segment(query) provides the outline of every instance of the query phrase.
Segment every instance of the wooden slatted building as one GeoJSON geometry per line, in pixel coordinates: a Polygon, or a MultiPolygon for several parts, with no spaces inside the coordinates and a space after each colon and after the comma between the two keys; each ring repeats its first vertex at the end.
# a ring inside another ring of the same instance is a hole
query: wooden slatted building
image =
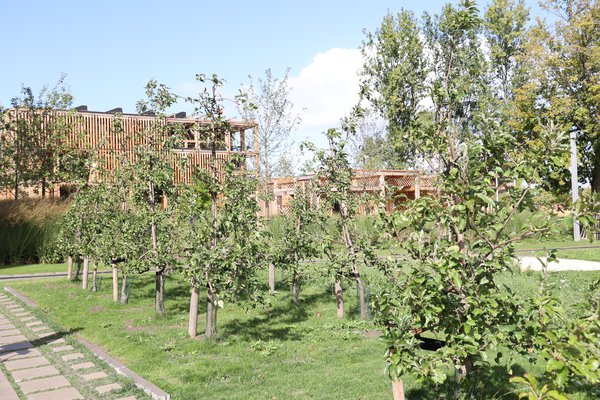
{"type": "MultiPolygon", "coordinates": [[[[157,126],[179,126],[185,133],[177,148],[167,151],[174,161],[176,183],[188,183],[194,170],[198,168],[208,168],[211,152],[208,142],[201,132],[211,122],[193,117],[187,117],[185,113],[174,114],[163,119],[151,114],[123,114],[121,109],[116,109],[105,112],[96,112],[88,111],[86,106],[80,106],[73,110],[65,111],[40,112],[36,116],[28,109],[11,109],[5,114],[10,122],[35,118],[41,119],[40,126],[55,126],[58,119],[61,126],[66,128],[61,137],[65,148],[78,150],[92,158],[90,176],[90,180],[98,179],[97,168],[102,165],[108,171],[114,170],[121,154],[125,153],[129,159],[134,159],[136,146],[141,145],[140,141],[151,140],[146,132],[159,132],[168,134],[169,129],[156,129],[157,126]],[[188,161],[183,164],[175,161],[176,158],[184,158],[188,161]]],[[[231,131],[224,133],[218,141],[217,154],[217,167],[222,172],[225,161],[231,160],[234,156],[239,156],[246,161],[239,164],[240,169],[258,170],[259,164],[258,126],[255,121],[230,120],[231,131]]],[[[53,182],[52,189],[48,194],[51,198],[60,195],[60,186],[66,182],[53,182]]],[[[0,198],[12,198],[14,189],[7,188],[0,194],[0,198]]],[[[31,190],[36,186],[36,182],[27,182],[29,195],[36,195],[39,190],[31,190]]],[[[164,138],[155,138],[153,143],[161,143],[164,138]]],[[[0,131],[0,135],[11,135],[10,131],[0,131]]]]}

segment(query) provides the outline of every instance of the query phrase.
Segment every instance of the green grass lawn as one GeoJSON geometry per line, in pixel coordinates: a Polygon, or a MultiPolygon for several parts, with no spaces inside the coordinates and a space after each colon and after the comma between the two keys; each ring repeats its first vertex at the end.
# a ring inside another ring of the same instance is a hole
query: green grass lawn
{"type": "Polygon", "coordinates": [[[600,247],[596,248],[586,248],[584,247],[596,246],[600,246],[600,243],[595,241],[591,242],[584,240],[577,242],[566,239],[561,240],[546,241],[534,240],[529,240],[516,244],[515,248],[518,256],[545,256],[547,252],[538,250],[541,249],[545,249],[549,250],[554,249],[559,249],[556,253],[558,258],[572,259],[576,259],[600,262],[600,247]],[[567,247],[575,249],[563,250],[559,248],[567,248],[567,247]]]}
{"type": "Polygon", "coordinates": [[[26,265],[4,266],[0,266],[0,275],[11,275],[28,274],[51,273],[62,272],[67,273],[67,267],[65,263],[61,263],[59,264],[36,264],[26,265]]]}
{"type": "MultiPolygon", "coordinates": [[[[345,292],[349,318],[341,321],[336,318],[334,299],[326,281],[321,281],[303,287],[300,306],[292,306],[286,287],[282,287],[269,306],[255,308],[228,304],[218,313],[219,340],[187,339],[188,288],[173,278],[167,282],[167,317],[156,317],[154,311],[152,274],[146,274],[132,278],[130,302],[127,306],[112,304],[110,278],[103,275],[100,292],[82,291],[78,282],[69,282],[64,279],[6,283],[24,292],[41,306],[43,311],[66,332],[70,331],[102,346],[132,369],[168,392],[176,399],[375,399],[390,398],[390,383],[384,372],[384,344],[372,333],[375,328],[371,322],[356,321],[356,301],[352,287],[345,292]]],[[[551,273],[550,281],[559,297],[571,306],[582,299],[589,284],[600,276],[600,272],[551,273]]],[[[481,399],[497,398],[512,391],[505,368],[498,366],[485,371],[486,376],[481,399]]],[[[406,382],[408,399],[445,399],[451,389],[448,385],[437,388],[417,383],[408,376],[406,382]]],[[[536,293],[539,273],[520,273],[515,275],[504,274],[500,279],[519,293],[536,293]]],[[[523,358],[513,367],[516,374],[530,368],[523,358]]],[[[204,316],[202,312],[199,329],[204,329],[204,316]]],[[[533,371],[542,372],[538,365],[533,371]]]]}

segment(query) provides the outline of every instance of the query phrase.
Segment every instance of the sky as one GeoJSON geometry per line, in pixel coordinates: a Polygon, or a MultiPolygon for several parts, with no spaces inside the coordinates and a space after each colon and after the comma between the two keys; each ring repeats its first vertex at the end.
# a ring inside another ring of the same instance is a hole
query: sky
{"type": "MultiPolygon", "coordinates": [[[[195,81],[196,73],[215,74],[226,80],[224,95],[232,97],[243,83],[248,83],[248,75],[261,78],[268,67],[279,78],[289,67],[290,98],[298,111],[302,111],[302,123],[295,134],[297,144],[306,138],[322,144],[321,133],[329,128],[339,126],[339,121],[357,101],[358,82],[356,73],[361,65],[360,46],[365,37],[363,30],[374,31],[388,11],[396,14],[403,7],[421,15],[424,11],[437,14],[446,1],[434,0],[344,0],[270,0],[170,1],[106,0],[99,2],[52,0],[21,1],[0,0],[0,54],[0,105],[7,107],[23,85],[31,87],[36,94],[44,85],[52,86],[64,73],[69,90],[74,97],[74,106],[87,105],[90,111],[105,111],[121,106],[125,112],[135,112],[135,103],[144,97],[144,86],[151,78],[163,83],[182,96],[195,96],[200,88],[195,81]]],[[[534,0],[525,0],[534,15],[539,14],[539,8],[534,0]]],[[[189,105],[182,104],[179,109],[190,112],[189,105]]]]}

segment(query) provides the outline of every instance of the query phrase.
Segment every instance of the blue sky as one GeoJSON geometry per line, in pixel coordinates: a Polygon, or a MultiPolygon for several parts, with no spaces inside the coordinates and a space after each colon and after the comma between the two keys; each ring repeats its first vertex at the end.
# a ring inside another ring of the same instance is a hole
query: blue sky
{"type": "MultiPolygon", "coordinates": [[[[269,67],[277,77],[282,75],[288,66],[294,93],[291,99],[301,108],[306,108],[304,121],[298,132],[301,137],[313,137],[336,122],[353,102],[356,84],[352,77],[361,62],[356,51],[364,37],[363,28],[374,31],[387,11],[396,12],[403,7],[420,15],[423,11],[438,12],[445,1],[431,0],[386,1],[382,0],[357,1],[353,0],[256,1],[150,1],[106,0],[101,2],[71,1],[17,1],[1,0],[0,27],[2,61],[0,65],[0,105],[8,106],[11,98],[18,94],[22,84],[32,87],[36,93],[44,84],[53,85],[62,73],[67,74],[67,83],[75,98],[74,105],[86,104],[91,110],[103,111],[122,106],[125,112],[135,112],[135,102],[143,97],[143,87],[148,80],[154,78],[186,96],[198,89],[193,80],[196,73],[216,74],[227,80],[226,92],[234,93],[249,75],[259,76],[269,67]]],[[[537,12],[535,1],[527,0],[527,4],[537,12]]]]}

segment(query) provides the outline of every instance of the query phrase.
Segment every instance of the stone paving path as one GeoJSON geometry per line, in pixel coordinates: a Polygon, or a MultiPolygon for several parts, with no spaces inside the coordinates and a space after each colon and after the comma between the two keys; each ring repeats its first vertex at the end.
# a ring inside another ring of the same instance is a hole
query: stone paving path
{"type": "Polygon", "coordinates": [[[123,386],[103,370],[98,361],[89,361],[90,357],[78,351],[49,326],[35,317],[27,307],[8,294],[0,293],[0,400],[17,400],[21,399],[36,400],[112,399],[131,400],[145,398],[145,396],[134,396],[122,397],[121,390],[123,386]]]}

